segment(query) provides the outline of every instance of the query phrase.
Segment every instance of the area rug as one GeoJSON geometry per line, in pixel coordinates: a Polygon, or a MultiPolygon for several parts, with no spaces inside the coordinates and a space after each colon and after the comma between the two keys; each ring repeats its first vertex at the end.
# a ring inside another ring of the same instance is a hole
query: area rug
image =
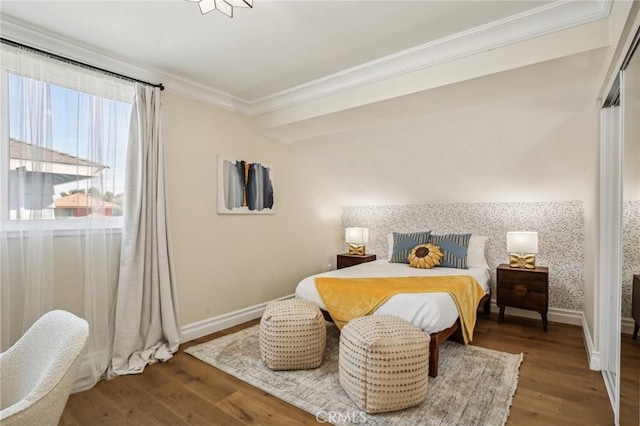
{"type": "Polygon", "coordinates": [[[510,354],[473,346],[466,346],[453,342],[445,342],[440,346],[439,375],[435,378],[429,378],[428,396],[422,404],[416,407],[395,412],[380,414],[368,414],[360,410],[349,398],[343,390],[338,379],[338,362],[339,332],[333,324],[327,324],[327,345],[324,362],[319,368],[312,370],[286,371],[272,371],[262,362],[259,351],[258,325],[184,350],[189,354],[293,405],[314,415],[319,422],[338,425],[361,424],[372,425],[485,425],[490,426],[505,425],[512,399],[517,387],[519,367],[523,359],[522,354],[510,354]]]}

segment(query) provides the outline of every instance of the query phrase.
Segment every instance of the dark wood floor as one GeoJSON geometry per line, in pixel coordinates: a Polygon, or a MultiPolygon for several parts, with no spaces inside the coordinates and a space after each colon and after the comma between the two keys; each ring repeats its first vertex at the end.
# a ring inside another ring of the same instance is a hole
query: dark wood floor
{"type": "Polygon", "coordinates": [[[640,340],[632,340],[631,335],[623,335],[621,339],[621,384],[620,407],[620,417],[622,426],[633,426],[640,425],[640,346],[640,340]]]}
{"type": "MultiPolygon", "coordinates": [[[[179,425],[185,424],[206,425],[278,425],[317,424],[315,417],[204,363],[182,352],[186,347],[237,331],[258,322],[254,321],[182,345],[180,352],[169,362],[149,366],[143,374],[121,377],[114,380],[101,382],[92,389],[71,396],[59,424],[66,425],[154,425],[158,424],[179,425]]],[[[497,324],[494,318],[480,318],[477,325],[473,345],[514,353],[524,352],[524,359],[520,372],[519,381],[507,425],[613,425],[613,417],[601,374],[588,369],[581,328],[573,326],[551,323],[547,333],[542,332],[540,321],[508,317],[503,324],[497,324]]],[[[630,374],[628,389],[635,388],[636,416],[637,407],[638,373],[626,369],[624,374],[630,374]]],[[[636,354],[629,357],[637,362],[640,343],[623,342],[623,351],[636,354]]],[[[623,391],[625,410],[631,409],[634,396],[631,390],[623,391]]],[[[639,424],[630,417],[623,420],[622,425],[639,424]]]]}

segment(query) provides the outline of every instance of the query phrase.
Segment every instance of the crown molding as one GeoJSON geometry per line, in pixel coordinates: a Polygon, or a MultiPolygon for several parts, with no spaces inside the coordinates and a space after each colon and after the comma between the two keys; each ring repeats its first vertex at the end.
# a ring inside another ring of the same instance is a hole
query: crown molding
{"type": "Polygon", "coordinates": [[[515,15],[480,26],[372,61],[256,100],[243,99],[174,75],[143,68],[80,45],[78,41],[66,39],[58,35],[47,34],[30,28],[25,24],[0,14],[0,31],[4,37],[67,57],[148,81],[159,81],[163,83],[167,91],[178,94],[251,117],[268,113],[418,70],[548,34],[605,18],[610,14],[612,0],[571,0],[558,1],[515,15]]]}

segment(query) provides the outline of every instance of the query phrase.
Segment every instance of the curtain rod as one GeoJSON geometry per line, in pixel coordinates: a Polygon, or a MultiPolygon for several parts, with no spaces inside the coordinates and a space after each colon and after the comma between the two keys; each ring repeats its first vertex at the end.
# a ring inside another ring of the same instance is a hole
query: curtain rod
{"type": "Polygon", "coordinates": [[[162,83],[156,84],[145,81],[102,68],[65,57],[30,46],[4,38],[0,37],[0,42],[4,44],[38,53],[57,60],[84,68],[96,71],[129,81],[141,83],[146,85],[159,88],[164,91],[164,87],[162,83]]]}

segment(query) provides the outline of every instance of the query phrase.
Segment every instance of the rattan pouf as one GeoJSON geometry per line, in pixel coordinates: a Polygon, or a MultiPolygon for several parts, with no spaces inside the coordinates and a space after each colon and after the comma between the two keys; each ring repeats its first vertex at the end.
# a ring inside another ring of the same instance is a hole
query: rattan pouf
{"type": "Polygon", "coordinates": [[[399,317],[388,315],[358,317],[343,327],[340,338],[339,353],[339,380],[342,387],[359,408],[369,413],[378,413],[399,410],[418,405],[426,398],[428,388],[429,348],[430,336],[418,327],[399,317]]]}
{"type": "Polygon", "coordinates": [[[318,306],[314,302],[296,299],[269,302],[261,319],[260,326],[259,339],[261,356],[266,365],[273,370],[285,370],[310,369],[319,367],[323,361],[326,344],[326,326],[324,318],[318,306]]]}

